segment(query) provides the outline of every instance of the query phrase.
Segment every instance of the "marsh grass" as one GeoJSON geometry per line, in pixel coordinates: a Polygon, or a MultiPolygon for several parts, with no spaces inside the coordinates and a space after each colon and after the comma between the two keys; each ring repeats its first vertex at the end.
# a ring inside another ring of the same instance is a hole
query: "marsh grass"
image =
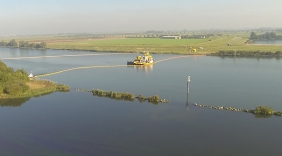
{"type": "Polygon", "coordinates": [[[48,80],[32,80],[26,83],[26,84],[29,88],[28,90],[23,93],[18,94],[16,95],[12,95],[6,94],[4,93],[0,94],[0,98],[15,98],[32,97],[36,97],[47,94],[57,91],[65,91],[65,92],[70,90],[70,87],[66,85],[58,84],[55,82],[48,80]]]}
{"type": "Polygon", "coordinates": [[[149,103],[158,104],[160,101],[160,99],[158,95],[151,96],[147,98],[143,95],[142,94],[136,97],[135,96],[133,93],[123,92],[125,93],[121,92],[106,91],[97,89],[93,89],[92,92],[93,96],[104,97],[108,97],[114,99],[121,100],[125,100],[134,101],[135,98],[137,98],[139,102],[143,102],[147,100],[148,100],[149,103]]]}

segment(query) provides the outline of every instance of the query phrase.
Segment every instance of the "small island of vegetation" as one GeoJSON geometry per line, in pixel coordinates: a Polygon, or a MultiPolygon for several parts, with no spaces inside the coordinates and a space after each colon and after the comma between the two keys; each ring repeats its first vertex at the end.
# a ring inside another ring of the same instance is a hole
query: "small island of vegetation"
{"type": "Polygon", "coordinates": [[[258,106],[253,110],[245,109],[241,108],[237,108],[222,106],[218,106],[204,105],[195,103],[194,106],[200,107],[203,108],[208,108],[220,110],[227,110],[231,111],[240,112],[252,113],[258,118],[267,118],[273,116],[271,115],[280,116],[281,118],[282,114],[282,111],[275,111],[271,108],[266,106],[258,106]]]}
{"type": "Polygon", "coordinates": [[[26,71],[22,69],[15,70],[11,67],[7,67],[6,64],[1,61],[0,62],[0,98],[12,98],[29,97],[38,96],[43,94],[52,92],[57,91],[69,91],[71,87],[62,84],[58,84],[52,81],[48,80],[30,79],[26,71]]]}
{"type": "MultiPolygon", "coordinates": [[[[137,101],[143,102],[147,100],[149,103],[158,104],[159,102],[164,103],[169,103],[169,101],[165,99],[160,99],[158,95],[150,96],[146,98],[144,95],[140,95],[136,97],[135,96],[133,93],[124,92],[126,93],[121,92],[107,91],[106,91],[98,89],[94,89],[91,91],[87,91],[93,93],[93,96],[106,97],[107,97],[118,100],[123,100],[134,101],[135,98],[139,100],[137,101]]],[[[81,91],[85,91],[84,89],[81,91]]]]}

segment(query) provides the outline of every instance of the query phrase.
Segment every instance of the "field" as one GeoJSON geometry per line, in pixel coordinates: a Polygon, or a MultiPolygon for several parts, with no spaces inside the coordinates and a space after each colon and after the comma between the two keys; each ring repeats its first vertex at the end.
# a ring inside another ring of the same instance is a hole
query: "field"
{"type": "Polygon", "coordinates": [[[43,41],[47,43],[47,48],[52,49],[82,50],[92,51],[109,52],[126,52],[135,53],[139,52],[148,51],[152,53],[162,53],[185,54],[209,54],[214,52],[223,51],[252,51],[271,52],[282,51],[282,45],[257,45],[245,43],[247,42],[251,32],[242,32],[240,33],[221,33],[221,35],[216,35],[208,38],[194,39],[165,39],[157,38],[125,36],[120,35],[110,36],[102,36],[97,37],[81,36],[77,37],[73,36],[55,36],[51,35],[47,36],[32,36],[26,37],[22,36],[18,37],[11,37],[1,38],[1,40],[9,41],[9,39],[16,39],[16,41],[22,40],[32,42],[39,42],[43,41]],[[197,49],[197,52],[191,52],[191,49],[197,49]]]}

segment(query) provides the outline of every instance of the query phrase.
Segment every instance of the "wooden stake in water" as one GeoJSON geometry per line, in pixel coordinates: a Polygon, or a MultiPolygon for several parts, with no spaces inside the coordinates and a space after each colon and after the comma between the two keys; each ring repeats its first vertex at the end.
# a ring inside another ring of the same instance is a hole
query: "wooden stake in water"
{"type": "Polygon", "coordinates": [[[188,76],[187,83],[187,94],[189,94],[189,90],[190,82],[190,76],[188,76]]]}

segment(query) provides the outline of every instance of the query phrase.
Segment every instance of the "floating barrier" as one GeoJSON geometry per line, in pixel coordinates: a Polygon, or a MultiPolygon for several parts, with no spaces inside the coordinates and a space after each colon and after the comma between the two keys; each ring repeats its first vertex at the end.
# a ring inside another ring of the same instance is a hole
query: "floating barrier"
{"type": "MultiPolygon", "coordinates": [[[[63,70],[55,72],[43,74],[37,75],[33,77],[37,78],[35,77],[41,77],[53,75],[58,74],[69,71],[76,70],[86,69],[95,68],[113,68],[122,67],[135,66],[133,65],[108,65],[106,66],[91,66],[77,67],[63,70]]],[[[154,64],[165,61],[175,59],[183,58],[188,57],[193,57],[190,55],[186,56],[180,56],[168,58],[156,61],[154,64]]],[[[77,56],[76,54],[75,56],[77,56]]],[[[7,57],[6,59],[8,59],[7,57]]]]}

